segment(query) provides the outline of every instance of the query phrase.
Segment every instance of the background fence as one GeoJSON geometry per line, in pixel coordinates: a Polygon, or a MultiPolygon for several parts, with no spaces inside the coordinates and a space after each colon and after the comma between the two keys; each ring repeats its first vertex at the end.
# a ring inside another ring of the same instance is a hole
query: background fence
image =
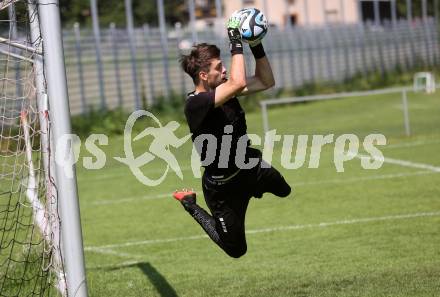
{"type": "MultiPolygon", "coordinates": [[[[90,109],[121,107],[128,110],[156,104],[161,100],[167,100],[173,95],[184,97],[186,93],[192,90],[192,81],[180,68],[178,63],[180,48],[191,45],[191,32],[182,30],[179,26],[168,31],[167,38],[162,38],[158,28],[150,28],[146,25],[142,28],[135,28],[132,39],[125,29],[118,29],[113,26],[100,30],[100,42],[96,42],[96,37],[90,29],[82,30],[77,26],[70,30],[64,30],[64,45],[72,114],[83,113],[90,109]]],[[[309,82],[340,81],[359,74],[366,74],[373,71],[384,73],[397,67],[406,70],[418,66],[423,66],[428,69],[440,64],[440,56],[438,26],[432,17],[424,21],[410,21],[403,20],[377,27],[373,24],[353,25],[337,25],[313,28],[301,27],[283,30],[272,28],[263,42],[273,67],[277,83],[276,88],[292,88],[309,82]]],[[[229,58],[227,37],[208,30],[198,33],[198,41],[218,44],[222,51],[222,55],[227,65],[229,58]]],[[[247,49],[247,72],[252,73],[254,66],[250,53],[247,49]]]]}

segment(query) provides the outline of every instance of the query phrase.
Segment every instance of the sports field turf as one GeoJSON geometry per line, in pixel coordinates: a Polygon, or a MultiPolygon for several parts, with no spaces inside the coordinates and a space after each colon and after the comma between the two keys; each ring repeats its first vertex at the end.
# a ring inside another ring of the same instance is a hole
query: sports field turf
{"type": "MultiPolygon", "coordinates": [[[[206,237],[200,227],[171,196],[171,192],[182,187],[195,188],[199,194],[198,201],[204,206],[199,179],[195,178],[190,169],[191,143],[187,143],[181,148],[172,150],[183,169],[183,182],[172,171],[160,186],[148,187],[137,181],[127,166],[113,160],[113,156],[124,156],[122,136],[110,138],[108,147],[103,147],[108,156],[105,167],[99,170],[85,170],[79,162],[77,169],[88,282],[90,296],[311,296],[440,296],[440,94],[409,94],[409,101],[412,137],[404,136],[403,117],[399,94],[336,100],[270,108],[270,127],[278,130],[278,134],[335,134],[335,138],[345,133],[355,133],[361,141],[369,133],[383,133],[387,138],[388,144],[379,148],[386,158],[382,168],[375,170],[366,170],[361,167],[361,160],[356,158],[344,164],[345,172],[337,173],[333,161],[334,143],[326,145],[322,151],[318,169],[307,168],[310,153],[308,149],[305,165],[298,170],[288,170],[279,166],[281,147],[276,145],[272,162],[283,174],[294,189],[293,195],[283,199],[270,195],[251,200],[246,220],[248,251],[241,259],[231,259],[206,237]]],[[[160,160],[155,160],[141,168],[147,177],[153,178],[161,176],[166,164],[160,160]]],[[[247,116],[250,133],[262,134],[261,114],[257,111],[247,116]]],[[[147,138],[136,144],[135,156],[140,155],[149,146],[147,138]]],[[[177,132],[181,137],[189,132],[187,127],[182,125],[177,132]]],[[[81,156],[91,156],[83,150],[81,156]]]]}

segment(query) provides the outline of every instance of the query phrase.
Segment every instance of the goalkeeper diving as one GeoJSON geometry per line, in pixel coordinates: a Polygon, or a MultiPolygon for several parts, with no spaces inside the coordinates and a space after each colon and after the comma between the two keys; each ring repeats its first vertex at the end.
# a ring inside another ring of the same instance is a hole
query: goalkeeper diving
{"type": "Polygon", "coordinates": [[[186,190],[173,192],[173,197],[180,201],[186,211],[197,221],[212,240],[231,257],[238,258],[244,255],[247,250],[245,231],[245,215],[251,197],[261,198],[265,192],[271,193],[279,197],[287,197],[291,192],[291,188],[279,172],[263,160],[261,151],[252,147],[248,138],[245,114],[237,97],[262,91],[272,87],[275,83],[272,70],[260,39],[248,43],[256,62],[255,74],[246,78],[245,63],[240,25],[248,15],[242,11],[234,12],[227,24],[227,31],[230,43],[231,61],[229,77],[220,56],[220,50],[216,45],[203,43],[194,45],[190,53],[181,57],[181,67],[194,81],[194,90],[188,94],[184,110],[194,143],[198,136],[213,135],[217,142],[215,148],[205,143],[198,149],[204,170],[202,181],[203,195],[211,214],[199,206],[196,201],[196,192],[186,190]],[[222,145],[223,135],[230,135],[230,145],[222,145]],[[203,160],[215,152],[215,158],[208,164],[204,164],[203,160]],[[229,154],[223,153],[224,148],[229,146],[229,154]],[[243,156],[244,161],[238,164],[237,160],[243,156]],[[242,166],[253,164],[253,166],[242,166]]]}

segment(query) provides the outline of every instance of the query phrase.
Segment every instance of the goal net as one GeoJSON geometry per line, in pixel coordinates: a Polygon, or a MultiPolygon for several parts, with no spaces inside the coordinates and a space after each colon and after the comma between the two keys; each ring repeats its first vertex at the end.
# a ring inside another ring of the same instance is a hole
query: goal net
{"type": "Polygon", "coordinates": [[[58,214],[57,191],[50,143],[51,135],[48,107],[41,38],[37,5],[30,0],[19,1],[13,0],[0,1],[0,157],[0,296],[49,296],[66,295],[66,287],[60,245],[60,219],[58,214]]]}

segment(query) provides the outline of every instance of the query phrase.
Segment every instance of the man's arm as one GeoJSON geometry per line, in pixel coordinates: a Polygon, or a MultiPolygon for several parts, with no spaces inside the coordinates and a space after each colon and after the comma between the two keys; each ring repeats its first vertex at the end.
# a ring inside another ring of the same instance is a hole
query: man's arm
{"type": "Polygon", "coordinates": [[[271,66],[267,57],[265,54],[263,47],[261,43],[260,43],[251,48],[254,55],[256,61],[256,65],[255,72],[254,76],[246,78],[246,86],[240,94],[241,95],[247,95],[261,91],[265,90],[274,86],[275,82],[271,66]]]}
{"type": "Polygon", "coordinates": [[[228,81],[218,86],[215,90],[215,108],[221,105],[241,92],[242,92],[246,85],[245,69],[245,65],[243,53],[240,54],[235,54],[232,56],[230,74],[228,81]]]}
{"type": "Polygon", "coordinates": [[[230,76],[228,81],[219,85],[215,90],[215,98],[214,103],[216,108],[221,105],[241,92],[242,92],[246,85],[245,69],[245,65],[243,53],[243,47],[241,39],[241,35],[239,31],[239,27],[243,16],[239,14],[233,14],[227,24],[227,31],[230,42],[230,49],[232,57],[231,62],[230,76]]]}

